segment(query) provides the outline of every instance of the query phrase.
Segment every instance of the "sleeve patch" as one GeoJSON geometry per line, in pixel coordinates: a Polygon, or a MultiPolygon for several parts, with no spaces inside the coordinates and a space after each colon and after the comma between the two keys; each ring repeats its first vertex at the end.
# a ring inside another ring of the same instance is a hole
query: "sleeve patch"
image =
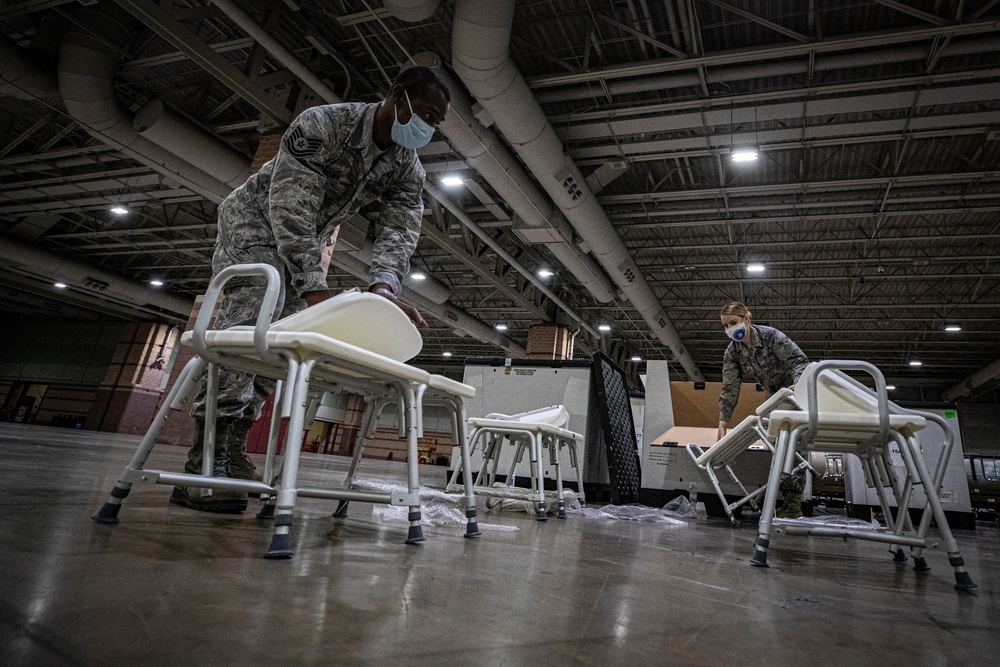
{"type": "Polygon", "coordinates": [[[295,127],[284,136],[284,148],[294,157],[300,159],[310,157],[317,153],[322,146],[323,142],[319,139],[306,137],[303,133],[301,127],[295,127]]]}

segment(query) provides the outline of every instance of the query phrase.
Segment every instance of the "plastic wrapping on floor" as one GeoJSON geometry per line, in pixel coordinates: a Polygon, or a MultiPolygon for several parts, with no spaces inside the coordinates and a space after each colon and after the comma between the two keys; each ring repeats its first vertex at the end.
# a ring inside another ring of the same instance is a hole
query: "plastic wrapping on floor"
{"type": "MultiPolygon", "coordinates": [[[[419,492],[421,499],[421,523],[430,526],[464,526],[466,522],[464,510],[460,507],[461,493],[450,493],[437,489],[421,486],[419,492]]],[[[405,493],[409,490],[405,484],[367,478],[359,478],[354,481],[355,489],[384,493],[405,493]]],[[[382,522],[407,524],[409,507],[378,504],[374,504],[373,517],[382,522]]],[[[519,531],[518,527],[478,522],[478,526],[482,531],[512,532],[519,531]]]]}
{"type": "Polygon", "coordinates": [[[609,505],[599,508],[587,507],[577,511],[587,518],[621,520],[656,523],[677,526],[687,526],[688,520],[696,518],[695,508],[686,498],[682,498],[683,502],[672,502],[663,508],[655,508],[636,504],[618,505],[609,505]]]}
{"type": "MultiPolygon", "coordinates": [[[[531,516],[536,514],[534,501],[530,489],[518,487],[510,487],[501,482],[495,482],[489,495],[485,499],[487,509],[495,511],[522,511],[531,516]]],[[[581,505],[576,493],[568,489],[564,489],[563,498],[565,507],[568,512],[572,512],[581,510],[581,505]]],[[[556,513],[558,506],[558,497],[553,491],[545,494],[546,509],[548,513],[556,513]]]]}
{"type": "Polygon", "coordinates": [[[812,517],[806,517],[795,519],[796,524],[811,525],[827,527],[877,530],[883,527],[875,518],[869,521],[858,519],[854,519],[847,517],[845,512],[831,512],[822,508],[814,508],[814,513],[812,517]]]}

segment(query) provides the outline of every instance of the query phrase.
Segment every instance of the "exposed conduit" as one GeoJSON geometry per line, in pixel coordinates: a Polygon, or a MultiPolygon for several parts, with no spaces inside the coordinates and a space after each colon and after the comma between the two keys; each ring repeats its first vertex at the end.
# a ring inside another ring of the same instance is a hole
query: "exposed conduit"
{"type": "Polygon", "coordinates": [[[472,93],[494,119],[498,127],[532,173],[588,245],[593,254],[639,312],[657,338],[670,348],[692,381],[703,381],[702,375],[679,335],[593,194],[579,169],[565,153],[563,145],[507,53],[515,0],[495,0],[489,3],[473,0],[457,0],[452,45],[454,69],[472,93]]]}
{"type": "Polygon", "coordinates": [[[441,0],[383,0],[383,6],[394,17],[401,20],[411,22],[423,21],[431,17],[440,5],[441,0]]]}

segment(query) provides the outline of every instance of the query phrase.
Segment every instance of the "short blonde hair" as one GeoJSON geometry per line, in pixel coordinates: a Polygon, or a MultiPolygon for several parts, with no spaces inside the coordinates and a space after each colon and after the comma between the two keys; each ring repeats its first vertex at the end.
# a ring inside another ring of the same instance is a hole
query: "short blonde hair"
{"type": "Polygon", "coordinates": [[[743,318],[748,328],[751,323],[751,312],[743,302],[733,301],[722,307],[720,312],[720,316],[725,315],[735,315],[743,318]]]}

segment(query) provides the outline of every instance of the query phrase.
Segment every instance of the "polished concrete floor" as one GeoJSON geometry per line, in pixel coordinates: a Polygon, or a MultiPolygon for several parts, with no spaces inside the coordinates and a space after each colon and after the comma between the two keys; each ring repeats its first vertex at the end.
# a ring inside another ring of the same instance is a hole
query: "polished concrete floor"
{"type": "MultiPolygon", "coordinates": [[[[477,540],[462,539],[460,527],[427,527],[424,545],[404,546],[405,526],[377,521],[370,505],[352,506],[350,519],[331,519],[331,502],[302,500],[292,532],[298,555],[288,562],[262,559],[271,531],[249,512],[240,516],[210,515],[168,505],[169,487],[135,487],[115,527],[94,525],[88,518],[101,505],[137,442],[135,437],[0,424],[0,665],[674,665],[1000,665],[1000,529],[991,523],[957,535],[978,590],[956,593],[945,553],[927,553],[932,571],[921,575],[894,563],[880,544],[809,538],[777,538],[766,571],[749,566],[755,526],[737,528],[703,516],[684,527],[585,518],[579,515],[542,524],[515,512],[487,514],[482,521],[518,527],[517,532],[487,532],[477,540]]],[[[342,479],[346,459],[307,457],[301,473],[311,483],[342,479]]],[[[179,470],[183,449],[165,445],[154,452],[149,466],[179,470]]],[[[403,463],[377,463],[368,469],[402,480],[403,463]]],[[[423,482],[443,486],[444,469],[424,467],[423,482]]]]}

